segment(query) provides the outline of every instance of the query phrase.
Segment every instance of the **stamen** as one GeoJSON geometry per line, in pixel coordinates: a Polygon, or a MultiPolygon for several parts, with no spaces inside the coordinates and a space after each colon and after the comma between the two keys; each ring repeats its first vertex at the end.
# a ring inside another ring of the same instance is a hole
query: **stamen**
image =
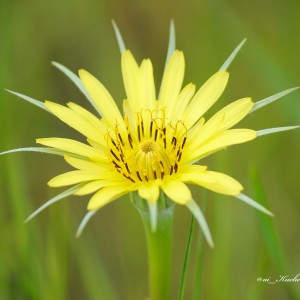
{"type": "Polygon", "coordinates": [[[117,156],[113,151],[114,150],[110,149],[110,153],[118,160],[116,161],[120,161],[120,160],[117,156]]]}
{"type": "Polygon", "coordinates": [[[153,121],[154,120],[151,120],[150,125],[150,137],[152,137],[153,121]]]}
{"type": "Polygon", "coordinates": [[[136,171],[137,176],[140,181],[143,181],[139,173],[139,171],[136,171]]]}
{"type": "Polygon", "coordinates": [[[127,162],[124,163],[126,167],[126,169],[130,175],[130,172],[127,162]]]}
{"type": "Polygon", "coordinates": [[[114,160],[112,161],[116,168],[117,169],[121,169],[121,168],[114,160]]]}
{"type": "Polygon", "coordinates": [[[178,157],[178,162],[180,162],[182,156],[182,152],[181,151],[178,157]]]}
{"type": "Polygon", "coordinates": [[[129,176],[123,173],[122,174],[123,176],[128,179],[132,182],[135,183],[134,179],[133,179],[129,176]]]}
{"type": "Polygon", "coordinates": [[[174,144],[174,149],[175,149],[177,142],[177,140],[175,136],[173,136],[171,143],[172,144],[174,144]]]}
{"type": "Polygon", "coordinates": [[[113,145],[117,148],[118,148],[114,140],[111,138],[111,141],[113,145]]]}
{"type": "Polygon", "coordinates": [[[138,137],[139,142],[141,142],[140,129],[140,125],[137,125],[138,137]]]}
{"type": "Polygon", "coordinates": [[[132,140],[131,134],[129,132],[128,135],[127,135],[129,143],[131,148],[133,149],[132,140]]]}
{"type": "Polygon", "coordinates": [[[176,161],[175,163],[174,166],[174,170],[176,174],[178,170],[178,165],[176,161]]]}
{"type": "Polygon", "coordinates": [[[155,129],[155,135],[154,140],[156,141],[157,140],[158,130],[159,129],[155,129]]]}
{"type": "Polygon", "coordinates": [[[119,132],[118,135],[120,141],[123,146],[125,145],[119,132]]]}
{"type": "Polygon", "coordinates": [[[109,151],[109,157],[115,170],[121,174],[125,178],[133,182],[147,182],[159,179],[163,180],[166,176],[171,176],[178,171],[180,167],[179,163],[181,159],[187,138],[187,130],[185,125],[182,121],[178,120],[171,122],[166,122],[166,118],[165,109],[152,110],[148,109],[141,109],[140,113],[135,113],[136,117],[136,122],[130,123],[126,114],[124,117],[124,121],[126,129],[125,133],[119,131],[119,126],[117,123],[114,128],[114,134],[110,135],[109,130],[105,137],[109,151]]]}
{"type": "Polygon", "coordinates": [[[141,119],[141,123],[142,135],[144,138],[144,126],[143,119],[141,119]]]}

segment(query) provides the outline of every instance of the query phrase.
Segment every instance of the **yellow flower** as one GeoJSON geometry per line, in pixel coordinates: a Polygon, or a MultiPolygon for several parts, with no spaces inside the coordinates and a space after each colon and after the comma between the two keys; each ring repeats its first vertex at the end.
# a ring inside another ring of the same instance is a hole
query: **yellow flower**
{"type": "Polygon", "coordinates": [[[186,183],[192,183],[222,194],[239,196],[243,188],[241,184],[228,175],[208,170],[207,166],[201,165],[201,158],[231,145],[247,142],[257,137],[257,133],[250,129],[230,129],[247,115],[253,106],[251,98],[243,98],[228,105],[206,121],[203,116],[218,99],[225,88],[230,74],[223,70],[216,73],[195,93],[195,86],[191,83],[182,88],[185,65],[183,52],[176,50],[171,56],[164,73],[159,98],[156,94],[151,60],[145,59],[139,66],[129,50],[122,52],[122,72],[127,98],[123,102],[123,113],[121,113],[107,89],[91,74],[84,70],[79,71],[80,79],[102,117],[97,117],[75,103],[69,103],[65,106],[48,101],[44,104],[51,113],[86,137],[88,144],[61,138],[48,138],[38,139],[36,143],[69,152],[64,158],[75,170],[59,175],[48,182],[50,187],[59,187],[82,183],[82,186],[73,194],[82,195],[94,193],[88,204],[88,210],[97,210],[120,196],[136,190],[140,197],[152,203],[157,201],[161,190],[176,203],[193,207],[193,197],[186,183]],[[200,164],[193,164],[199,160],[200,164]]]}
{"type": "Polygon", "coordinates": [[[59,195],[35,212],[30,218],[50,204],[72,194],[79,195],[93,194],[88,204],[88,208],[91,212],[88,218],[103,206],[125,194],[137,191],[140,197],[148,201],[150,207],[155,207],[161,191],[171,200],[181,205],[185,205],[192,211],[203,230],[208,241],[212,246],[212,241],[207,224],[187,185],[194,184],[218,193],[234,196],[268,214],[272,213],[242,193],[243,187],[238,181],[225,174],[209,170],[208,166],[201,164],[201,159],[228,146],[254,140],[257,136],[273,132],[296,128],[287,127],[266,131],[255,131],[251,129],[237,128],[231,129],[250,112],[273,101],[295,89],[283,92],[254,104],[251,98],[242,98],[226,106],[210,118],[204,119],[205,114],[219,98],[224,90],[230,76],[225,67],[213,75],[196,91],[195,85],[191,83],[183,86],[185,63],[183,52],[178,50],[172,51],[165,68],[159,94],[155,88],[151,59],[146,59],[139,65],[129,50],[125,50],[123,45],[121,60],[123,80],[126,92],[126,98],[123,102],[123,113],[119,110],[108,90],[92,75],[83,69],[79,71],[80,80],[66,68],[56,63],[57,67],[67,74],[78,86],[91,102],[99,115],[96,116],[77,104],[71,102],[64,106],[47,100],[42,104],[21,94],[15,93],[25,99],[49,111],[62,121],[86,137],[87,143],[57,137],[37,139],[37,143],[48,147],[35,149],[54,154],[64,155],[64,159],[74,170],[57,176],[48,182],[50,187],[75,186],[59,195]]]}
{"type": "Polygon", "coordinates": [[[82,195],[96,192],[89,201],[88,210],[96,210],[124,194],[136,190],[141,197],[152,203],[158,200],[160,188],[174,202],[186,205],[192,198],[191,192],[184,182],[194,183],[216,192],[229,195],[239,195],[243,188],[240,183],[227,175],[208,170],[206,166],[193,164],[209,154],[231,145],[246,142],[257,137],[256,131],[249,129],[230,129],[247,115],[254,105],[250,97],[238,100],[227,106],[205,122],[203,115],[217,100],[222,93],[227,83],[229,75],[227,71],[220,71],[215,74],[195,93],[195,86],[191,83],[182,88],[184,73],[184,54],[180,51],[176,50],[171,57],[164,73],[159,98],[156,97],[151,60],[147,59],[138,65],[129,50],[122,52],[122,72],[127,98],[123,103],[123,115],[119,110],[106,88],[91,74],[84,70],[78,71],[82,82],[102,117],[98,118],[83,108],[74,103],[68,103],[66,107],[46,100],[45,105],[51,113],[86,137],[88,144],[61,138],[50,138],[38,139],[37,143],[81,156],[76,158],[70,155],[65,155],[66,162],[76,169],[53,178],[48,184],[52,187],[58,187],[84,183],[75,194],[82,195]]]}

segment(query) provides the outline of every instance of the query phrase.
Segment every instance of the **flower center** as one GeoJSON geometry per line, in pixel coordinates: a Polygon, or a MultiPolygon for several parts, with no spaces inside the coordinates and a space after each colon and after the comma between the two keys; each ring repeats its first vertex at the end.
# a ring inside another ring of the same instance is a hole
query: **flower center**
{"type": "Polygon", "coordinates": [[[141,146],[141,150],[146,153],[146,154],[150,152],[154,152],[155,150],[155,146],[156,146],[154,142],[152,141],[148,141],[144,142],[141,146]]]}
{"type": "Polygon", "coordinates": [[[114,134],[108,133],[107,141],[109,150],[109,157],[116,171],[132,182],[146,182],[158,179],[164,179],[165,176],[169,176],[177,172],[182,153],[187,137],[187,131],[182,121],[175,121],[174,124],[166,122],[164,110],[158,110],[152,111],[148,110],[144,110],[136,115],[136,120],[129,120],[125,114],[124,119],[126,129],[123,133],[119,131],[119,126],[116,124],[114,134]]]}

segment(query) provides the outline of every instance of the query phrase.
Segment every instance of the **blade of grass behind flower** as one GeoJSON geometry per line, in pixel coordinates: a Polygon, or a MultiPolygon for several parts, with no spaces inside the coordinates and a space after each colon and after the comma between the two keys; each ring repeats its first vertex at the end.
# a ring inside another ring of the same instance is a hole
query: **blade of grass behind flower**
{"type": "MultiPolygon", "coordinates": [[[[203,237],[203,234],[199,230],[198,228],[197,241],[196,247],[195,262],[195,268],[193,292],[193,300],[200,300],[202,296],[203,284],[203,266],[204,248],[205,241],[203,237]]],[[[201,210],[202,208],[203,214],[205,214],[206,208],[206,203],[207,193],[205,189],[202,193],[201,210]]]]}
{"type": "MultiPolygon", "coordinates": [[[[46,222],[50,224],[46,229],[46,234],[47,238],[44,243],[44,270],[46,270],[47,275],[47,279],[49,282],[47,289],[53,291],[48,295],[44,296],[46,300],[57,299],[68,299],[68,273],[70,269],[69,263],[70,263],[69,257],[70,251],[70,241],[73,237],[70,229],[71,217],[68,213],[66,205],[62,204],[51,207],[48,212],[49,217],[46,222]]],[[[41,222],[41,218],[36,218],[34,226],[41,222]]]]}
{"type": "Polygon", "coordinates": [[[10,286],[8,299],[17,299],[19,293],[24,297],[36,300],[41,299],[43,282],[47,281],[42,270],[42,265],[36,262],[40,260],[39,251],[39,247],[42,243],[42,236],[38,227],[28,227],[23,224],[23,220],[30,209],[30,198],[26,188],[24,178],[26,178],[23,163],[21,158],[14,159],[11,157],[6,159],[5,177],[7,181],[8,193],[8,201],[3,211],[10,211],[11,217],[9,223],[6,223],[6,228],[9,228],[8,239],[4,241],[6,247],[5,251],[11,254],[8,261],[5,261],[2,267],[6,268],[7,274],[5,278],[8,280],[11,276],[18,283],[17,286],[10,286]]]}
{"type": "MultiPolygon", "coordinates": [[[[264,243],[265,251],[267,257],[274,267],[278,273],[278,275],[283,274],[289,274],[285,256],[279,239],[278,234],[274,225],[274,219],[267,216],[258,212],[257,215],[260,229],[261,229],[262,238],[264,243]]],[[[252,188],[254,192],[255,198],[259,203],[268,208],[268,203],[259,174],[254,168],[251,173],[252,183],[252,188]]],[[[290,299],[300,299],[300,295],[297,291],[294,285],[287,283],[283,285],[290,299]]]]}
{"type": "MultiPolygon", "coordinates": [[[[80,271],[82,283],[85,289],[86,295],[87,295],[86,299],[93,300],[105,299],[106,300],[118,300],[120,296],[116,292],[111,281],[105,271],[105,269],[99,257],[99,253],[96,251],[94,239],[95,238],[90,235],[87,229],[83,236],[78,239],[74,238],[71,247],[80,271]]],[[[75,224],[72,228],[76,228],[75,224]]]]}
{"type": "MultiPolygon", "coordinates": [[[[1,156],[0,160],[1,170],[0,179],[1,183],[0,194],[0,219],[1,239],[0,243],[1,255],[0,280],[0,299],[13,299],[50,300],[54,299],[61,300],[66,299],[66,295],[65,291],[68,287],[57,272],[57,281],[61,281],[61,285],[53,285],[53,278],[48,277],[49,268],[52,268],[52,264],[45,268],[45,262],[49,262],[48,258],[44,254],[44,249],[45,237],[42,232],[42,228],[36,224],[24,225],[23,222],[27,214],[33,209],[32,204],[32,194],[29,187],[34,180],[28,178],[27,169],[28,165],[26,164],[24,155],[12,155],[7,157],[1,156]]],[[[0,55],[0,86],[11,86],[15,79],[15,74],[11,74],[14,69],[13,49],[11,49],[13,38],[16,19],[8,12],[12,10],[12,2],[5,0],[0,2],[0,36],[1,40],[0,55]]],[[[17,111],[13,109],[15,102],[8,101],[9,95],[1,88],[0,115],[0,127],[1,129],[0,150],[6,149],[18,141],[21,121],[17,120],[18,116],[14,115],[17,111]]],[[[27,27],[27,22],[31,22],[31,18],[20,20],[19,26],[27,27]]],[[[35,86],[40,86],[41,81],[32,81],[35,86]]],[[[56,257],[60,256],[59,252],[61,248],[56,250],[56,257]]],[[[38,126],[37,121],[34,125],[38,126]]],[[[64,269],[60,270],[64,273],[64,269]]]]}
{"type": "Polygon", "coordinates": [[[184,261],[183,268],[181,276],[181,280],[180,284],[179,295],[178,300],[183,300],[184,293],[186,282],[187,274],[187,270],[190,257],[192,241],[194,230],[194,217],[192,216],[190,227],[189,235],[186,249],[184,261]]]}
{"type": "MultiPolygon", "coordinates": [[[[226,199],[224,195],[208,194],[212,196],[213,198],[209,205],[211,213],[210,216],[210,224],[215,243],[215,249],[209,258],[209,265],[210,271],[206,272],[207,284],[209,288],[206,290],[205,299],[216,299],[229,300],[233,299],[235,292],[232,277],[232,247],[234,240],[235,232],[233,210],[235,206],[229,204],[230,199],[226,199]]],[[[214,162],[220,169],[232,166],[230,158],[231,157],[223,155],[224,156],[215,157],[214,162]]]]}
{"type": "MultiPolygon", "coordinates": [[[[30,230],[22,224],[22,220],[30,209],[29,193],[25,187],[24,180],[26,177],[24,171],[22,158],[5,157],[1,157],[1,172],[0,176],[1,183],[0,196],[1,200],[0,205],[0,218],[1,238],[0,242],[1,256],[0,279],[0,299],[25,299],[39,300],[42,296],[40,287],[42,281],[40,265],[35,262],[37,258],[35,253],[36,243],[36,237],[38,233],[38,228],[30,230]]],[[[12,23],[11,14],[6,13],[12,9],[12,2],[4,0],[0,2],[0,36],[1,40],[0,55],[0,84],[2,87],[7,85],[14,76],[12,73],[12,54],[11,43],[6,41],[11,41],[12,31],[12,23]]],[[[13,139],[12,134],[16,129],[16,123],[10,117],[12,104],[6,101],[7,94],[1,89],[0,103],[1,149],[6,148],[5,142],[13,139]]]]}

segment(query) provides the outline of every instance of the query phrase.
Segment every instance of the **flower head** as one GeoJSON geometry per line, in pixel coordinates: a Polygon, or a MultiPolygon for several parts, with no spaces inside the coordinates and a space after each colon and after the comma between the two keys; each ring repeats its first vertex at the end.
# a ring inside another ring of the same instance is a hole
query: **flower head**
{"type": "Polygon", "coordinates": [[[244,98],[236,101],[224,108],[206,122],[202,116],[217,100],[224,90],[229,76],[228,72],[222,70],[214,74],[195,94],[195,86],[191,83],[182,88],[184,73],[184,54],[176,49],[168,62],[163,78],[159,97],[156,96],[151,60],[147,59],[139,66],[129,50],[122,52],[122,71],[127,97],[123,102],[123,115],[119,110],[112,97],[102,84],[92,75],[83,69],[79,71],[80,79],[101,115],[101,119],[74,103],[68,103],[66,107],[46,100],[45,105],[49,111],[61,120],[78,131],[86,137],[88,144],[60,138],[37,139],[37,143],[50,147],[69,152],[65,157],[66,162],[76,169],[53,178],[48,185],[55,187],[83,183],[82,187],[75,193],[79,195],[96,192],[89,201],[88,210],[95,210],[124,194],[136,190],[141,197],[152,203],[158,200],[160,188],[174,202],[185,204],[192,199],[189,189],[183,182],[195,183],[216,192],[231,195],[239,195],[243,187],[235,180],[224,174],[211,171],[201,164],[193,164],[205,156],[231,145],[245,142],[254,139],[257,135],[255,131],[250,129],[230,129],[247,115],[253,106],[251,98],[244,98]],[[74,154],[81,156],[75,158],[74,154]]]}
{"type": "MultiPolygon", "coordinates": [[[[235,54],[229,58],[227,65],[213,75],[196,91],[195,85],[191,83],[183,86],[185,63],[183,52],[178,50],[172,51],[165,68],[159,93],[156,91],[151,60],[147,59],[138,64],[130,51],[125,49],[122,43],[121,63],[123,80],[127,97],[123,102],[123,112],[119,110],[109,91],[95,77],[85,70],[79,70],[79,79],[63,66],[55,64],[64,72],[80,87],[97,111],[97,116],[82,107],[71,102],[64,106],[47,100],[42,106],[62,121],[82,134],[86,139],[86,143],[59,137],[37,139],[37,143],[48,147],[42,148],[46,152],[63,155],[65,160],[74,169],[49,180],[50,187],[75,186],[55,198],[53,202],[71,194],[80,195],[93,194],[88,204],[89,216],[105,205],[123,195],[135,191],[152,206],[155,206],[161,192],[168,196],[173,202],[187,206],[193,213],[202,227],[208,242],[212,244],[210,234],[202,213],[194,200],[187,184],[195,184],[218,193],[235,196],[262,211],[271,214],[267,210],[242,193],[243,188],[240,183],[228,175],[210,170],[208,166],[202,164],[202,158],[231,145],[243,143],[254,139],[263,133],[250,129],[232,128],[237,124],[250,112],[258,108],[249,97],[237,100],[226,106],[206,121],[205,114],[220,97],[226,86],[229,76],[226,69],[235,54]]],[[[280,96],[274,95],[272,101],[276,100],[280,96]]],[[[261,107],[265,102],[260,102],[261,107]]]]}

